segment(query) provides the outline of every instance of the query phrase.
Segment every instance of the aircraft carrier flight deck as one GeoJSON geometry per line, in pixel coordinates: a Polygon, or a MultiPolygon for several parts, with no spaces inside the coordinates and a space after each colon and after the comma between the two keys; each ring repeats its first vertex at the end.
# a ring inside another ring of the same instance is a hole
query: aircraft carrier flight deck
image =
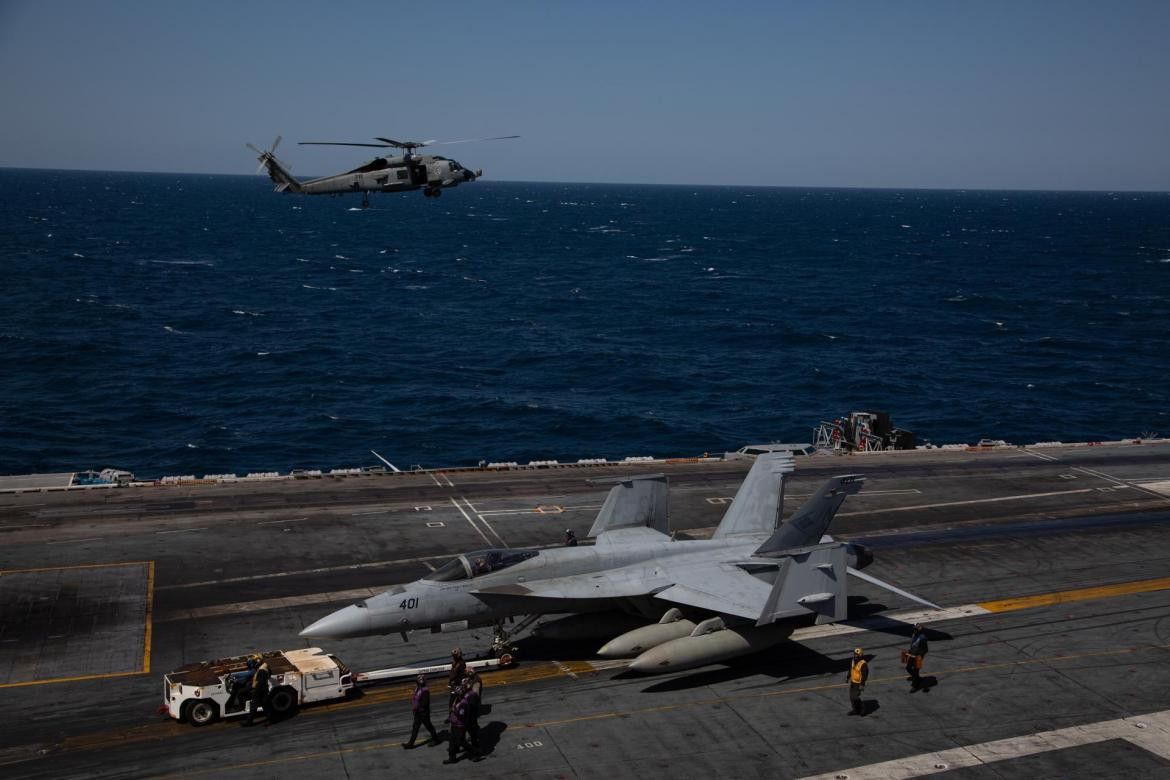
{"type": "Polygon", "coordinates": [[[939,774],[959,778],[1170,775],[1170,441],[1077,446],[1004,447],[798,457],[784,497],[788,513],[831,475],[864,473],[865,489],[845,502],[829,530],[835,537],[864,543],[875,555],[868,572],[941,605],[936,613],[864,582],[851,587],[845,630],[817,634],[727,663],[657,676],[638,676],[594,654],[605,640],[556,641],[520,634],[514,667],[484,673],[483,760],[444,767],[445,746],[401,750],[410,729],[410,684],[371,686],[344,700],[311,706],[268,726],[242,730],[236,720],[195,728],[160,715],[163,672],[205,659],[318,645],[359,671],[441,659],[457,644],[470,654],[488,648],[490,630],[308,642],[298,632],[335,609],[427,574],[458,553],[487,547],[557,547],[570,527],[583,540],[610,486],[589,481],[655,472],[669,476],[671,526],[680,539],[709,536],[751,465],[751,460],[696,459],[559,468],[457,470],[75,490],[33,489],[0,493],[0,700],[0,777],[318,777],[408,774],[431,776],[637,778],[664,776],[877,778],[939,774]],[[909,624],[897,616],[925,613],[931,642],[920,691],[911,692],[899,654],[908,644],[909,624]],[[871,657],[863,717],[850,717],[846,673],[856,645],[871,657]]]}

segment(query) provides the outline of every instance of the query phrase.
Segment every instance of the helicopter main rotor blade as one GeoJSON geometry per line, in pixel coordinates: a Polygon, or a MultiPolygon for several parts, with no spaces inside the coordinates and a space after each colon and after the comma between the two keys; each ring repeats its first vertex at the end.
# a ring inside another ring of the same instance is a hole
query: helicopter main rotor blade
{"type": "Polygon", "coordinates": [[[382,137],[376,137],[376,140],[385,141],[388,145],[407,150],[411,150],[421,148],[435,143],[434,139],[421,142],[408,141],[404,142],[382,137]]]}
{"type": "Polygon", "coordinates": [[[433,141],[427,143],[431,145],[445,145],[484,141],[514,139],[522,137],[518,135],[508,135],[510,136],[490,137],[484,138],[466,139],[438,142],[433,141]]]}
{"type": "Polygon", "coordinates": [[[277,135],[272,145],[269,150],[269,153],[274,153],[276,149],[282,140],[282,135],[277,135]]]}
{"type": "Polygon", "coordinates": [[[258,154],[264,154],[261,150],[254,145],[250,143],[245,143],[246,147],[258,154]]]}
{"type": "Polygon", "coordinates": [[[298,145],[329,145],[352,146],[365,147],[386,148],[394,145],[392,144],[380,144],[364,143],[342,142],[298,142],[298,145]]]}

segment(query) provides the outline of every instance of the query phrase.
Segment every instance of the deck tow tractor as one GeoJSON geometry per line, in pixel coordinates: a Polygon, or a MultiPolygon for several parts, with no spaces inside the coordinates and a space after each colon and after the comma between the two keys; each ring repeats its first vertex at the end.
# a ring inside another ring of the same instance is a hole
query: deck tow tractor
{"type": "MultiPolygon", "coordinates": [[[[269,696],[260,711],[272,716],[284,716],[303,705],[343,699],[353,695],[356,689],[381,683],[412,679],[421,673],[430,676],[445,674],[451,669],[450,662],[420,666],[400,667],[355,673],[336,656],[314,648],[260,653],[271,673],[269,696]]],[[[189,664],[163,675],[163,704],[158,711],[178,721],[185,721],[197,727],[216,721],[247,715],[247,680],[240,677],[248,671],[248,655],[233,657],[189,664]]],[[[467,667],[478,671],[505,668],[513,664],[512,654],[504,653],[498,656],[467,661],[467,667]]]]}

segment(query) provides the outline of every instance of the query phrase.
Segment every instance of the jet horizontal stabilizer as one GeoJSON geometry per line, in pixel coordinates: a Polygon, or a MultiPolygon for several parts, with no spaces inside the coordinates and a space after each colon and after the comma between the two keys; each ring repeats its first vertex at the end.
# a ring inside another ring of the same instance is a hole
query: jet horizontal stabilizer
{"type": "Polygon", "coordinates": [[[878,578],[858,570],[852,567],[847,567],[847,573],[865,581],[915,602],[934,609],[942,609],[939,605],[908,592],[878,578]]]}

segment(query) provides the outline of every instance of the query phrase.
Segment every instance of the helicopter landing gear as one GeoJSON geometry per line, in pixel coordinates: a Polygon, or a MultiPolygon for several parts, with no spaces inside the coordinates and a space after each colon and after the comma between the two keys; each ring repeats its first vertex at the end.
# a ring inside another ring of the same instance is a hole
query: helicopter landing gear
{"type": "Polygon", "coordinates": [[[370,206],[369,200],[367,192],[363,192],[363,197],[361,207],[363,209],[368,209],[370,206]]]}
{"type": "Polygon", "coordinates": [[[441,196],[441,189],[436,187],[427,187],[424,191],[424,196],[429,197],[436,197],[436,198],[441,196]]]}

